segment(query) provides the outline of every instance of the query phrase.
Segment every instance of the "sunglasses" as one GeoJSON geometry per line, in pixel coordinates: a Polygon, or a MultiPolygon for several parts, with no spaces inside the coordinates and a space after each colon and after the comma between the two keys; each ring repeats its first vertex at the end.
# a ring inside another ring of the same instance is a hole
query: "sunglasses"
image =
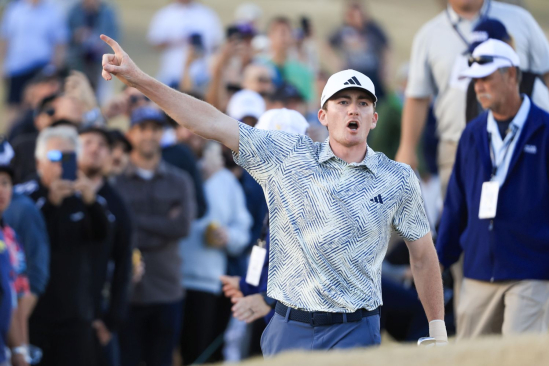
{"type": "Polygon", "coordinates": [[[46,114],[50,117],[53,117],[55,114],[55,108],[53,107],[49,107],[44,109],[40,112],[46,114]]]}
{"type": "Polygon", "coordinates": [[[58,150],[51,150],[47,152],[47,159],[51,162],[60,162],[62,159],[62,152],[58,150]]]}
{"type": "Polygon", "coordinates": [[[475,63],[480,64],[478,65],[483,65],[491,63],[497,58],[503,59],[509,61],[511,67],[514,63],[509,59],[505,57],[501,56],[491,56],[485,55],[483,56],[470,56],[468,59],[468,66],[470,67],[475,63]]]}

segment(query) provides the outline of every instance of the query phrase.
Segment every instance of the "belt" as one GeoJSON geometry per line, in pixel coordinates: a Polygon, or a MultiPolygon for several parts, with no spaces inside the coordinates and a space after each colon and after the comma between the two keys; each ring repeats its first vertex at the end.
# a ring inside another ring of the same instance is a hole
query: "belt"
{"type": "Polygon", "coordinates": [[[291,320],[309,324],[314,327],[317,326],[323,326],[344,323],[344,315],[346,318],[346,322],[355,322],[360,321],[362,318],[380,314],[379,308],[372,310],[360,309],[352,313],[339,313],[317,312],[310,312],[289,308],[281,303],[277,302],[275,309],[276,313],[284,317],[289,309],[290,313],[288,318],[291,320]]]}

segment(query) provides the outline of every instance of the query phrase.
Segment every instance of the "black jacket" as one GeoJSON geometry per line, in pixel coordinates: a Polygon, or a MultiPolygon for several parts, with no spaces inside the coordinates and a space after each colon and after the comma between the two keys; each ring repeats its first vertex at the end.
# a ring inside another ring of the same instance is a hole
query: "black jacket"
{"type": "Polygon", "coordinates": [[[85,205],[79,197],[75,196],[67,197],[60,206],[55,206],[48,201],[48,189],[36,181],[31,181],[16,187],[17,191],[29,195],[43,214],[50,239],[51,256],[50,263],[50,279],[44,294],[40,298],[31,318],[31,322],[48,323],[54,323],[78,321],[90,321],[94,319],[92,276],[92,262],[89,254],[104,249],[96,243],[103,243],[109,235],[109,224],[106,208],[100,203],[100,198],[93,205],[85,205]]]}
{"type": "Polygon", "coordinates": [[[120,195],[106,180],[97,193],[99,200],[105,199],[108,211],[108,216],[111,228],[109,236],[104,244],[99,244],[100,250],[92,251],[93,269],[94,273],[93,277],[95,315],[95,319],[102,319],[111,331],[115,331],[122,323],[127,308],[132,266],[131,260],[132,252],[132,235],[133,231],[132,222],[128,208],[120,195]],[[109,289],[107,298],[103,297],[105,288],[109,289]]]}

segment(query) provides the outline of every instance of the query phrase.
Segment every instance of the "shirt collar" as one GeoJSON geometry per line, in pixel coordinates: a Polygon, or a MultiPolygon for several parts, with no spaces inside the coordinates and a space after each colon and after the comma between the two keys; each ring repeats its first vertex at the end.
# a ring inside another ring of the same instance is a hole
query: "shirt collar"
{"type": "MultiPolygon", "coordinates": [[[[525,123],[529,113],[531,104],[530,99],[524,94],[520,95],[523,99],[521,106],[519,110],[511,122],[509,126],[514,126],[520,131],[523,127],[525,123]]],[[[488,116],[487,131],[493,134],[499,135],[499,131],[495,120],[492,112],[490,109],[488,116]]]]}
{"type": "Polygon", "coordinates": [[[367,146],[367,151],[366,155],[362,161],[358,163],[352,163],[348,164],[334,154],[330,146],[328,137],[321,145],[320,154],[319,152],[318,162],[322,164],[323,163],[333,158],[334,159],[341,161],[350,166],[361,166],[365,167],[369,170],[376,176],[377,170],[377,163],[376,152],[369,146],[367,146]]]}
{"type": "MultiPolygon", "coordinates": [[[[484,0],[483,4],[480,10],[480,11],[475,18],[470,21],[474,23],[480,18],[488,15],[487,12],[489,11],[490,1],[493,1],[491,0],[484,0]]],[[[452,5],[448,4],[447,9],[448,15],[452,23],[452,24],[456,24],[460,22],[461,20],[465,20],[458,15],[451,6],[452,5]]]]}
{"type": "MultiPolygon", "coordinates": [[[[161,160],[157,166],[154,171],[154,176],[164,176],[168,170],[165,162],[161,160]]],[[[126,169],[126,175],[129,176],[136,177],[138,176],[137,171],[137,166],[131,162],[129,162],[128,166],[126,169]]]]}

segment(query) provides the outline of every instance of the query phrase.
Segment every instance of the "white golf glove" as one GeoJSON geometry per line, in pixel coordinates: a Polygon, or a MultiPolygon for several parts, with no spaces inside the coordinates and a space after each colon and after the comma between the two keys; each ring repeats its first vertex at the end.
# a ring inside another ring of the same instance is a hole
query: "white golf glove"
{"type": "Polygon", "coordinates": [[[446,328],[444,320],[434,320],[430,322],[429,323],[429,331],[430,337],[434,338],[436,341],[435,345],[438,346],[445,346],[448,344],[448,340],[446,328]]]}

